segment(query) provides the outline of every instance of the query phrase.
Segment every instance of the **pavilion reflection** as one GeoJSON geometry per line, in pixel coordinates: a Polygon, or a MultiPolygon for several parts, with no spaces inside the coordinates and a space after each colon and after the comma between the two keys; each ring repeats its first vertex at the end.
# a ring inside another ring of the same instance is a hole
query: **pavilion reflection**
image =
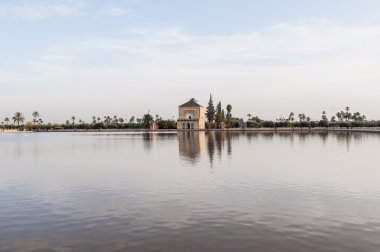
{"type": "Polygon", "coordinates": [[[177,134],[179,146],[179,153],[181,158],[185,160],[189,161],[193,164],[197,162],[206,151],[208,156],[211,167],[216,157],[220,159],[222,158],[223,154],[232,155],[232,146],[231,139],[235,137],[239,137],[240,134],[236,133],[222,132],[207,132],[207,133],[200,131],[184,131],[177,134]]]}
{"type": "Polygon", "coordinates": [[[192,163],[196,163],[197,162],[204,151],[205,141],[205,132],[203,131],[183,131],[177,133],[177,137],[179,146],[179,151],[180,157],[192,163]]]}

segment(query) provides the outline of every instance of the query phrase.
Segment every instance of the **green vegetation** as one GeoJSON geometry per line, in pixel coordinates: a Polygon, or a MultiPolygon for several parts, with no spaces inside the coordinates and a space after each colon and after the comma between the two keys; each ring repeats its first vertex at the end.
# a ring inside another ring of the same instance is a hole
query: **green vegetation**
{"type": "Polygon", "coordinates": [[[133,115],[129,119],[116,116],[104,116],[102,121],[101,117],[93,116],[91,122],[88,123],[81,119],[78,120],[74,115],[61,124],[53,123],[44,123],[40,116],[40,112],[34,111],[31,116],[32,120],[24,124],[25,119],[22,113],[16,112],[12,118],[13,124],[7,116],[1,123],[0,129],[25,130],[43,131],[54,130],[93,130],[110,129],[114,130],[121,129],[144,129],[149,128],[150,124],[154,122],[157,123],[160,129],[176,129],[176,121],[172,120],[163,120],[159,115],[155,115],[155,121],[149,113],[144,115],[140,118],[136,119],[133,115]]]}
{"type": "MultiPolygon", "coordinates": [[[[247,114],[248,120],[241,118],[233,117],[232,112],[232,107],[229,103],[224,110],[219,100],[215,109],[211,93],[210,98],[206,112],[206,128],[220,128],[223,124],[227,128],[314,128],[318,127],[331,128],[331,127],[342,128],[375,127],[380,127],[380,121],[367,120],[366,116],[358,112],[352,112],[349,106],[338,112],[329,120],[326,111],[322,111],[320,120],[313,120],[304,113],[299,113],[296,117],[294,112],[290,112],[288,118],[282,117],[275,120],[263,120],[257,116],[254,116],[249,113],[247,114]]],[[[40,112],[34,111],[31,116],[32,120],[25,122],[25,116],[20,112],[16,112],[11,118],[7,117],[1,122],[0,129],[10,129],[43,131],[50,130],[62,130],[60,129],[74,130],[78,129],[85,130],[91,129],[95,130],[118,129],[147,129],[153,122],[158,124],[160,129],[176,129],[176,122],[173,117],[172,119],[164,120],[158,115],[153,116],[148,113],[139,118],[133,116],[126,118],[115,116],[92,116],[91,122],[86,122],[73,116],[61,124],[45,123],[40,116],[40,112]]]]}
{"type": "Polygon", "coordinates": [[[212,124],[214,122],[215,116],[215,107],[214,109],[212,94],[210,94],[210,97],[207,108],[206,109],[206,118],[208,122],[212,124]]]}
{"type": "Polygon", "coordinates": [[[328,119],[326,111],[322,111],[321,120],[312,120],[310,116],[308,116],[304,113],[298,113],[296,121],[295,113],[290,111],[288,118],[281,117],[273,121],[271,120],[261,120],[258,116],[254,116],[250,113],[247,114],[248,120],[246,121],[242,118],[234,118],[231,113],[232,107],[229,103],[226,108],[227,113],[225,114],[220,101],[217,104],[216,110],[214,109],[212,95],[210,93],[210,99],[206,111],[206,128],[220,128],[221,123],[224,122],[224,125],[228,128],[241,128],[245,127],[250,128],[282,128],[286,127],[295,128],[335,127],[344,128],[371,127],[380,127],[380,121],[368,121],[365,115],[363,115],[359,112],[351,113],[351,109],[347,106],[344,110],[336,113],[336,115],[331,117],[331,120],[328,119]]]}

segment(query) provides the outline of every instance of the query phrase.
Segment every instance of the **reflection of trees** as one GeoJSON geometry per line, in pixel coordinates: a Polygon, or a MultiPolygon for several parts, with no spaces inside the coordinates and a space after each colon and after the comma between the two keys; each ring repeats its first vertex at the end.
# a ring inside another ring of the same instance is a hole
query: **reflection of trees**
{"type": "Polygon", "coordinates": [[[275,134],[276,133],[270,132],[263,132],[262,135],[263,138],[267,140],[272,140],[275,134]]]}
{"type": "Polygon", "coordinates": [[[230,156],[232,154],[232,150],[231,139],[230,134],[228,134],[227,139],[227,154],[230,156]]]}
{"type": "Polygon", "coordinates": [[[368,135],[364,133],[346,132],[338,132],[334,133],[334,135],[336,138],[339,145],[345,145],[347,150],[348,151],[349,151],[353,141],[357,143],[358,143],[362,142],[364,138],[368,136],[368,135]]]}
{"type": "Polygon", "coordinates": [[[172,141],[172,139],[176,137],[176,134],[170,133],[154,133],[150,132],[148,133],[144,133],[143,136],[144,149],[148,151],[149,151],[152,149],[154,142],[158,141],[156,142],[172,141]]]}
{"type": "Polygon", "coordinates": [[[227,155],[232,155],[232,139],[234,138],[238,138],[240,137],[240,133],[232,132],[208,132],[207,135],[207,150],[209,158],[209,161],[212,166],[213,163],[215,154],[216,152],[220,160],[221,159],[222,159],[224,149],[225,150],[226,150],[227,155]],[[225,148],[225,144],[227,145],[226,148],[225,148]]]}
{"type": "Polygon", "coordinates": [[[214,158],[215,151],[214,134],[213,132],[209,132],[207,135],[207,150],[209,158],[209,161],[212,166],[214,158]]]}
{"type": "Polygon", "coordinates": [[[153,137],[153,133],[144,133],[143,136],[144,149],[147,151],[150,151],[152,148],[153,137]]]}
{"type": "Polygon", "coordinates": [[[326,145],[329,141],[329,139],[337,139],[338,144],[347,146],[346,147],[348,151],[352,143],[361,143],[365,137],[368,137],[368,134],[361,133],[339,132],[329,132],[325,131],[321,132],[244,132],[231,132],[209,131],[207,133],[201,132],[183,132],[178,132],[179,150],[181,156],[194,163],[201,155],[203,145],[207,153],[210,165],[212,166],[215,161],[215,154],[221,161],[224,155],[232,156],[233,140],[241,141],[242,139],[247,139],[249,144],[259,144],[263,142],[277,142],[282,141],[286,144],[294,145],[296,143],[300,145],[308,145],[314,143],[316,139],[321,144],[326,145]],[[203,137],[198,136],[202,133],[203,137]]]}
{"type": "Polygon", "coordinates": [[[260,133],[254,132],[247,132],[246,134],[248,141],[249,142],[250,142],[257,139],[259,134],[260,133]]]}
{"type": "Polygon", "coordinates": [[[301,133],[298,133],[299,142],[303,144],[305,144],[306,139],[309,135],[309,133],[299,132],[301,133]]]}
{"type": "Polygon", "coordinates": [[[215,134],[215,138],[216,148],[219,159],[221,159],[222,153],[222,143],[224,143],[224,135],[226,135],[220,132],[218,132],[215,134]]]}

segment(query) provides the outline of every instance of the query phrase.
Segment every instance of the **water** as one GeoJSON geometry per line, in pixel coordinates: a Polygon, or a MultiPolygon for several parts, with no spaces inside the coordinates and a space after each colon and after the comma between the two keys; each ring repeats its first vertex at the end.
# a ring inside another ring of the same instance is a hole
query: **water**
{"type": "Polygon", "coordinates": [[[380,251],[380,135],[374,134],[321,133],[313,134],[232,133],[228,134],[195,132],[175,133],[68,133],[0,134],[0,251],[226,251],[295,252],[322,251],[380,251]]]}

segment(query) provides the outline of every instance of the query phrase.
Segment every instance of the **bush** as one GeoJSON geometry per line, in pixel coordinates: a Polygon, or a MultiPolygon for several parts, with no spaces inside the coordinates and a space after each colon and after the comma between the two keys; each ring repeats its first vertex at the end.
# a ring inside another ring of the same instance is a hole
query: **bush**
{"type": "Polygon", "coordinates": [[[272,121],[264,121],[261,123],[262,127],[269,128],[274,128],[275,126],[274,122],[272,121]]]}

